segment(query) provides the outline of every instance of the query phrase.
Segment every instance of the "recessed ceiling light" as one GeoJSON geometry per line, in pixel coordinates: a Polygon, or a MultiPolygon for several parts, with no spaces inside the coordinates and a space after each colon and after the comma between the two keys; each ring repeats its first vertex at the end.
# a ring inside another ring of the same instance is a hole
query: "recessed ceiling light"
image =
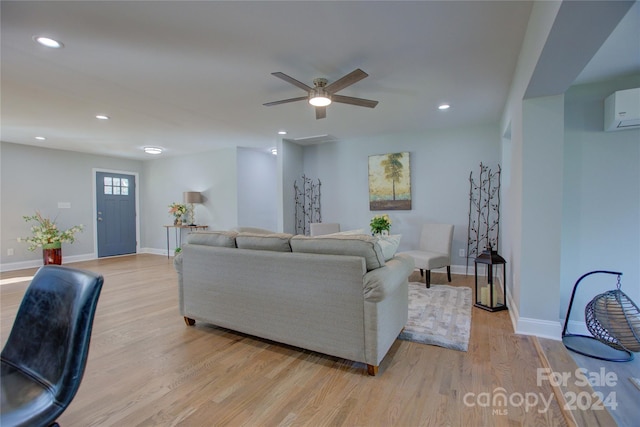
{"type": "Polygon", "coordinates": [[[41,45],[46,47],[53,48],[62,48],[64,47],[63,43],[62,43],[58,41],[47,37],[41,36],[34,36],[33,39],[35,41],[41,45]]]}
{"type": "Polygon", "coordinates": [[[282,135],[286,135],[287,133],[286,131],[282,130],[277,132],[279,133],[277,134],[282,135]]]}
{"type": "Polygon", "coordinates": [[[448,104],[442,104],[438,106],[438,109],[441,110],[448,110],[451,106],[448,104]]]}
{"type": "Polygon", "coordinates": [[[46,140],[46,138],[41,136],[36,136],[35,139],[40,140],[46,140]]]}
{"type": "Polygon", "coordinates": [[[162,153],[163,152],[162,148],[156,147],[144,147],[144,152],[148,154],[157,155],[162,153]]]}
{"type": "Polygon", "coordinates": [[[96,115],[95,117],[100,120],[109,120],[110,118],[109,116],[103,115],[96,115]]]}

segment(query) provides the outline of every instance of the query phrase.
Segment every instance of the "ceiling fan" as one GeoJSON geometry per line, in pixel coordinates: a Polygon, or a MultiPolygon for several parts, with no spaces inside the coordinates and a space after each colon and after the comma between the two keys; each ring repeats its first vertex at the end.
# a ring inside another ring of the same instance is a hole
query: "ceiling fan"
{"type": "Polygon", "coordinates": [[[328,79],[322,78],[317,78],[313,80],[313,88],[281,72],[275,72],[271,74],[308,92],[307,96],[293,98],[262,104],[269,106],[304,100],[308,100],[309,103],[315,107],[316,115],[316,119],[321,119],[326,117],[326,107],[333,102],[341,103],[364,107],[373,108],[378,104],[378,101],[339,95],[335,93],[365,78],[369,75],[359,68],[328,85],[328,79]]]}

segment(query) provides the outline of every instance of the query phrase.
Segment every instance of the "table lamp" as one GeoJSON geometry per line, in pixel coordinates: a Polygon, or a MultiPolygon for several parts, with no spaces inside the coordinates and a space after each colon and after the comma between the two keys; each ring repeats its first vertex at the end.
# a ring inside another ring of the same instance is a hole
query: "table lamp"
{"type": "Polygon", "coordinates": [[[202,196],[200,192],[195,192],[189,191],[191,192],[184,192],[183,194],[184,198],[184,202],[189,205],[190,223],[189,225],[196,225],[195,220],[194,203],[202,203],[202,196]]]}

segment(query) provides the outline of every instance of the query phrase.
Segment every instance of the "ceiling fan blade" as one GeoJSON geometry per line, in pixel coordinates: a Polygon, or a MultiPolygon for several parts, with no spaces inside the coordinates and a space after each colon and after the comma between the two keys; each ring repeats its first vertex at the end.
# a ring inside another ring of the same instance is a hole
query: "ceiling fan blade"
{"type": "Polygon", "coordinates": [[[309,86],[285,74],[281,72],[275,72],[270,74],[292,84],[304,90],[309,91],[313,89],[309,86]]]}
{"type": "Polygon", "coordinates": [[[348,104],[358,106],[373,108],[378,104],[378,101],[371,100],[359,98],[345,96],[339,95],[332,95],[332,101],[335,102],[348,104]]]}
{"type": "Polygon", "coordinates": [[[283,100],[265,103],[262,105],[267,106],[271,106],[276,105],[293,102],[304,100],[308,100],[308,96],[304,96],[302,97],[292,98],[283,100]]]}
{"type": "Polygon", "coordinates": [[[352,72],[348,74],[326,86],[326,90],[330,93],[333,94],[361,80],[369,75],[360,69],[357,69],[352,72]]]}
{"type": "Polygon", "coordinates": [[[316,115],[316,120],[326,118],[326,107],[315,107],[316,115]]]}

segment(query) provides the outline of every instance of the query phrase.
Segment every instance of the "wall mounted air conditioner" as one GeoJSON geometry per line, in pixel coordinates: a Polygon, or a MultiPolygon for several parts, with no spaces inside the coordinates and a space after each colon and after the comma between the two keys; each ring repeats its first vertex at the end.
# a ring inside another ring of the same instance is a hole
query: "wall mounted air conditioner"
{"type": "Polygon", "coordinates": [[[604,131],[614,131],[628,129],[636,129],[640,128],[640,88],[634,88],[615,92],[605,99],[604,131]]]}

